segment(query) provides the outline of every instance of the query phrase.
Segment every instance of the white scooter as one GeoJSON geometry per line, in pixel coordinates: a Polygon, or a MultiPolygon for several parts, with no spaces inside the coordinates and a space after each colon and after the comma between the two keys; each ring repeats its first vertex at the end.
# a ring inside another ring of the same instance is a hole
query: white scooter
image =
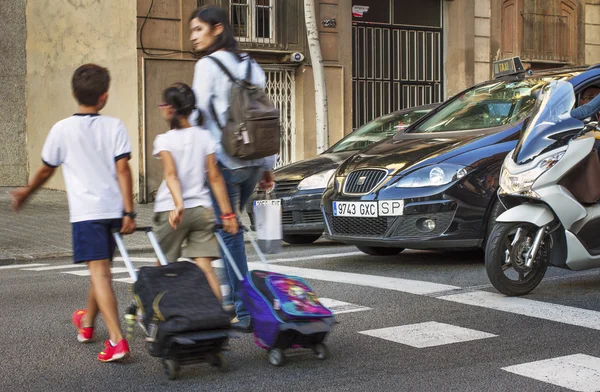
{"type": "Polygon", "coordinates": [[[574,270],[582,270],[600,267],[600,202],[600,162],[595,146],[595,139],[600,137],[597,131],[597,123],[586,124],[572,116],[572,110],[576,99],[572,85],[565,81],[553,81],[541,91],[533,113],[517,146],[505,159],[501,173],[499,196],[507,211],[500,215],[488,241],[485,258],[486,271],[493,286],[500,292],[509,296],[524,295],[536,288],[543,278],[548,266],[552,266],[574,270]]]}

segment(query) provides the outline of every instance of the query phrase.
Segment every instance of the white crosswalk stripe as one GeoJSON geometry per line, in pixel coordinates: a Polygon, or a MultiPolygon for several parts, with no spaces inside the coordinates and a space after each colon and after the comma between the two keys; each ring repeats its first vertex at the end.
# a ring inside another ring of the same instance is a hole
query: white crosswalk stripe
{"type": "Polygon", "coordinates": [[[0,270],[9,269],[17,269],[25,267],[47,266],[49,264],[14,264],[16,265],[12,265],[0,266],[0,270]]]}
{"type": "MultiPolygon", "coordinates": [[[[78,271],[74,271],[64,272],[62,273],[69,274],[79,276],[90,276],[90,272],[87,268],[86,270],[78,271]]],[[[128,272],[127,268],[117,267],[111,268],[111,270],[112,274],[123,273],[128,272]]]]}
{"type": "Polygon", "coordinates": [[[437,297],[441,299],[464,304],[492,309],[552,321],[594,329],[600,331],[600,312],[591,310],[533,300],[517,297],[506,297],[497,293],[479,291],[474,292],[437,297]]]}
{"type": "Polygon", "coordinates": [[[64,269],[87,269],[87,265],[83,264],[71,264],[69,265],[63,265],[46,267],[28,268],[24,268],[21,270],[28,271],[38,271],[36,272],[43,271],[61,270],[64,269]]]}
{"type": "Polygon", "coordinates": [[[600,358],[582,354],[571,355],[516,365],[503,368],[505,371],[551,384],[576,391],[583,392],[595,392],[600,391],[600,358]]]}
{"type": "Polygon", "coordinates": [[[358,332],[365,335],[383,339],[417,348],[425,348],[489,338],[498,336],[492,334],[448,324],[430,321],[421,323],[358,332]]]}

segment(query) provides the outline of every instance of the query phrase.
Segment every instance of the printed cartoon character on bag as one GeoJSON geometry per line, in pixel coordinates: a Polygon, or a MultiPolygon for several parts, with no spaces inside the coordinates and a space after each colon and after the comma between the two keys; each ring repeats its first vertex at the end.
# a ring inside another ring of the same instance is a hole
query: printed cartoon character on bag
{"type": "Polygon", "coordinates": [[[295,280],[287,278],[283,278],[281,279],[274,279],[272,282],[273,286],[280,292],[285,294],[287,297],[286,299],[294,305],[296,310],[297,311],[309,314],[328,314],[327,310],[323,308],[315,294],[306,286],[295,280]]]}

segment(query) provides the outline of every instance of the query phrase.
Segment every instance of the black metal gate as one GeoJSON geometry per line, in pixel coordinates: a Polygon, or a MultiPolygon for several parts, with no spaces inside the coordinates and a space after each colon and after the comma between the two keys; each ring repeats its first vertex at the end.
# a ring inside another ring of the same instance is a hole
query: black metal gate
{"type": "Polygon", "coordinates": [[[440,102],[443,98],[442,27],[419,27],[355,21],[353,25],[353,128],[356,128],[380,116],[397,110],[435,102],[440,102]]]}

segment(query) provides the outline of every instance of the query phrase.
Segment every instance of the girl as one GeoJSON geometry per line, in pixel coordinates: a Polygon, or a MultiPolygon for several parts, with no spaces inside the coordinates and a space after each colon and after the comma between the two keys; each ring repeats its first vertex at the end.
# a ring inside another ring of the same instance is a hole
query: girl
{"type": "Polygon", "coordinates": [[[153,155],[162,160],[165,179],[158,190],[155,202],[155,211],[156,235],[169,263],[176,262],[180,256],[183,242],[187,239],[187,246],[183,252],[183,256],[193,259],[198,267],[202,269],[216,297],[221,301],[220,286],[212,268],[211,261],[219,257],[219,248],[213,232],[215,223],[210,192],[206,186],[208,182],[221,212],[220,216],[224,231],[232,234],[238,232],[237,219],[231,208],[224,181],[217,166],[214,154],[216,146],[208,130],[190,125],[188,118],[196,106],[195,95],[190,87],[182,83],[178,83],[164,90],[163,102],[160,106],[163,118],[170,123],[171,130],[157,137],[154,143],[153,155]]]}

